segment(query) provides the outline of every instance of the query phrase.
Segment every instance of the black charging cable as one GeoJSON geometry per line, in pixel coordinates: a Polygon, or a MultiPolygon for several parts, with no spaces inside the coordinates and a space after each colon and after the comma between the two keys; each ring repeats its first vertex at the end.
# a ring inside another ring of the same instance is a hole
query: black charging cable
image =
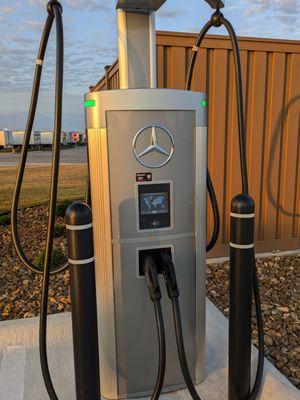
{"type": "MultiPolygon", "coordinates": [[[[242,80],[241,63],[237,36],[232,25],[224,16],[218,8],[211,18],[201,30],[194,46],[188,70],[186,84],[186,89],[190,91],[193,74],[195,64],[199,49],[206,34],[211,27],[217,27],[224,26],[229,34],[233,49],[235,70],[237,100],[239,144],[240,156],[240,164],[242,180],[242,192],[247,195],[249,194],[246,154],[246,137],[243,99],[242,80]]],[[[255,400],[260,390],[263,375],[264,361],[264,331],[259,288],[259,283],[256,263],[254,259],[253,287],[258,333],[258,360],[256,378],[250,396],[250,400],[255,400]]],[[[216,198],[210,195],[211,199],[213,198],[212,204],[214,209],[218,207],[216,198]]],[[[213,186],[212,183],[208,193],[212,193],[213,186]]],[[[252,256],[255,258],[254,251],[252,256]]]]}
{"type": "Polygon", "coordinates": [[[183,333],[181,319],[179,301],[178,302],[179,295],[179,291],[174,265],[171,257],[168,252],[163,252],[161,256],[161,261],[163,272],[165,282],[168,295],[172,303],[175,330],[177,346],[178,354],[181,368],[183,376],[187,386],[187,388],[191,396],[195,400],[202,400],[196,390],[191,377],[187,361],[183,337],[183,333]]]}
{"type": "Polygon", "coordinates": [[[62,13],[62,5],[56,0],[52,0],[47,5],[48,14],[40,44],[36,65],[32,93],[21,156],[13,198],[11,218],[12,232],[13,241],[18,254],[25,267],[36,273],[43,274],[41,301],[40,321],[39,328],[39,346],[41,367],[43,377],[50,400],[59,400],[54,389],[49,370],[47,351],[47,319],[48,297],[50,273],[57,274],[67,268],[67,264],[51,272],[51,258],[53,247],[53,233],[55,222],[59,171],[62,107],[63,85],[64,46],[62,13]],[[43,271],[39,270],[29,261],[24,252],[20,243],[18,232],[18,205],[25,169],[30,138],[34,121],[38,99],[43,63],[49,37],[54,20],[56,23],[56,72],[55,95],[54,126],[53,153],[52,160],[50,194],[48,223],[44,267],[43,271]]]}
{"type": "MultiPolygon", "coordinates": [[[[211,178],[209,170],[207,166],[207,177],[206,184],[212,208],[213,214],[213,220],[214,222],[212,235],[210,240],[206,247],[207,252],[213,248],[217,242],[219,236],[220,228],[220,215],[218,205],[214,188],[211,178]]],[[[205,36],[208,31],[213,25],[212,21],[208,21],[202,29],[199,35],[193,48],[194,50],[192,53],[188,70],[187,75],[186,86],[186,90],[191,90],[192,79],[198,51],[205,36]]]]}
{"type": "Polygon", "coordinates": [[[207,167],[207,179],[206,183],[209,196],[212,207],[213,215],[213,219],[214,223],[213,228],[213,232],[210,240],[206,247],[206,252],[210,251],[214,247],[217,242],[219,234],[220,228],[220,217],[218,205],[216,195],[209,170],[207,167]]]}
{"type": "MultiPolygon", "coordinates": [[[[61,17],[62,7],[58,1],[50,1],[47,6],[48,15],[45,24],[38,52],[32,91],[28,115],[21,154],[14,191],[12,202],[11,215],[11,221],[12,239],[17,253],[22,262],[27,269],[35,273],[42,275],[44,272],[31,262],[26,255],[21,244],[18,231],[18,208],[27,159],[29,144],[35,117],[40,87],[41,78],[44,59],[49,37],[54,19],[56,20],[57,30],[57,56],[56,73],[55,118],[54,140],[58,141],[56,147],[54,142],[54,153],[58,153],[55,158],[55,164],[59,162],[59,152],[61,128],[61,110],[62,90],[63,68],[63,33],[61,17]]],[[[52,271],[49,274],[56,274],[62,272],[68,267],[68,262],[52,271]]],[[[52,170],[51,181],[56,175],[52,165],[52,170]]],[[[56,202],[56,189],[53,193],[56,202]]],[[[51,215],[51,221],[53,218],[53,211],[51,215]]],[[[54,181],[53,190],[56,184],[54,181]]]]}
{"type": "Polygon", "coordinates": [[[159,365],[157,378],[155,386],[150,400],[157,400],[159,397],[163,386],[165,373],[166,363],[166,351],[165,334],[161,303],[161,292],[158,277],[157,268],[155,263],[151,255],[144,255],[143,262],[143,271],[145,276],[150,298],[153,303],[155,312],[156,321],[158,338],[159,346],[159,365]]]}
{"type": "Polygon", "coordinates": [[[53,247],[53,234],[55,222],[58,185],[60,154],[60,143],[62,123],[62,108],[63,86],[64,47],[63,27],[62,18],[62,8],[59,2],[51,0],[48,4],[48,12],[54,16],[56,23],[56,71],[55,94],[54,127],[53,152],[52,161],[50,195],[48,224],[44,265],[40,317],[40,329],[39,340],[40,358],[43,376],[47,391],[51,400],[58,400],[51,378],[48,364],[47,349],[47,318],[48,298],[51,263],[51,259],[53,247]]]}

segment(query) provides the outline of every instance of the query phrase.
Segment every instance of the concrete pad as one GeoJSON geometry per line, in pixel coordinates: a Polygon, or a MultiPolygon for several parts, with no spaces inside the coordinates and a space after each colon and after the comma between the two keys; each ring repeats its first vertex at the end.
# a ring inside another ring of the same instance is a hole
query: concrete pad
{"type": "MultiPolygon", "coordinates": [[[[0,400],[49,400],[43,384],[39,361],[38,346],[38,318],[32,318],[24,320],[6,321],[0,323],[0,400]]],[[[227,365],[228,343],[227,337],[228,327],[228,321],[211,302],[207,299],[207,371],[205,381],[196,388],[203,400],[227,400],[227,365]]],[[[49,316],[48,329],[48,349],[50,370],[59,400],[75,400],[73,356],[71,332],[71,319],[68,313],[49,316]]],[[[263,387],[259,396],[258,400],[300,400],[300,392],[266,359],[263,387]]],[[[165,400],[189,399],[190,397],[186,389],[163,395],[160,397],[165,400]]],[[[257,351],[253,346],[253,377],[255,376],[257,351]]]]}
{"type": "MultiPolygon", "coordinates": [[[[38,344],[38,318],[30,318],[28,319],[0,322],[0,355],[12,346],[17,346],[26,349],[26,362],[25,373],[22,378],[21,374],[14,374],[11,380],[11,374],[9,370],[2,369],[0,364],[0,377],[3,375],[8,382],[6,391],[10,389],[9,396],[2,391],[2,386],[0,386],[0,400],[49,400],[44,384],[40,367],[38,344]],[[14,386],[18,380],[23,380],[24,386],[24,391],[17,399],[10,395],[15,392],[14,386]]],[[[71,315],[67,313],[48,316],[48,350],[49,366],[55,389],[60,400],[73,400],[76,398],[75,393],[73,355],[71,328],[71,315]]]]}
{"type": "Polygon", "coordinates": [[[25,375],[26,355],[26,348],[23,346],[7,346],[4,351],[4,352],[0,366],[0,381],[1,395],[4,398],[12,400],[18,400],[23,398],[24,392],[24,379],[25,375]],[[20,377],[16,381],[15,377],[20,377]]]}

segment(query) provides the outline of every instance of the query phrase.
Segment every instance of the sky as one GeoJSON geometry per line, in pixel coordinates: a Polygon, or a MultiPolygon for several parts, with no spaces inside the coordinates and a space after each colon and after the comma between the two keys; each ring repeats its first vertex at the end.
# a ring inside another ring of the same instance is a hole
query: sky
{"type": "MultiPolygon", "coordinates": [[[[83,101],[83,94],[88,91],[88,87],[102,78],[104,66],[112,63],[117,56],[115,0],[62,0],[65,42],[64,94],[63,130],[84,130],[83,101]]],[[[24,129],[32,84],[36,56],[41,34],[46,16],[46,0],[0,0],[0,129],[24,129]]],[[[248,36],[293,39],[300,40],[300,0],[225,0],[224,14],[233,24],[239,36],[248,36]]],[[[157,29],[188,32],[198,32],[213,12],[204,0],[168,0],[157,13],[157,29]]],[[[55,28],[50,38],[43,70],[41,89],[34,129],[47,130],[52,128],[55,55],[55,28]]],[[[220,34],[225,33],[219,29],[211,32],[220,34]]]]}

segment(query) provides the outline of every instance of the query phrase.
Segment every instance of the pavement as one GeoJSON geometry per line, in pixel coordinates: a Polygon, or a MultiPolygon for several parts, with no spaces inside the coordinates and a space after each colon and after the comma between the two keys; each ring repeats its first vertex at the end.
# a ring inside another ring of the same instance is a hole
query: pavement
{"type": "MultiPolygon", "coordinates": [[[[86,146],[78,146],[77,148],[65,149],[61,149],[61,164],[81,164],[87,162],[87,151],[86,146]]],[[[51,164],[52,158],[52,151],[28,151],[27,165],[35,165],[51,164]]],[[[20,157],[20,153],[12,153],[0,152],[0,166],[14,166],[18,165],[20,157]]]]}
{"type": "MultiPolygon", "coordinates": [[[[38,318],[31,318],[23,320],[6,321],[0,323],[0,400],[49,400],[43,384],[38,355],[38,318]]],[[[227,400],[227,393],[228,321],[211,302],[207,299],[207,308],[206,377],[203,383],[197,386],[197,390],[203,400],[227,400]]],[[[59,400],[75,400],[73,355],[71,329],[71,317],[69,313],[49,316],[48,326],[48,350],[50,370],[59,400]]],[[[262,389],[257,400],[300,400],[300,392],[266,359],[262,389]]],[[[171,393],[161,395],[161,400],[182,400],[191,398],[185,389],[171,393]]],[[[257,351],[253,346],[252,350],[253,366],[252,376],[255,377],[257,351]]]]}

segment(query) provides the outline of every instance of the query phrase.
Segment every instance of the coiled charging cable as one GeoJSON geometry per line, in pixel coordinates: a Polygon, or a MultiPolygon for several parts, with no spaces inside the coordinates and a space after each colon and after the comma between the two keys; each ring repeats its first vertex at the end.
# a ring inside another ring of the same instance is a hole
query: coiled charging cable
{"type": "MultiPolygon", "coordinates": [[[[217,11],[212,15],[211,19],[202,29],[199,34],[194,46],[188,70],[186,84],[186,89],[190,91],[193,74],[195,64],[199,49],[204,38],[210,28],[224,26],[229,34],[233,49],[235,69],[237,99],[238,121],[240,160],[240,164],[242,180],[242,194],[249,195],[246,155],[246,137],[243,101],[241,63],[237,36],[232,25],[217,8],[217,11]]],[[[264,334],[263,321],[259,289],[259,284],[256,263],[254,259],[253,287],[258,333],[258,361],[256,377],[250,396],[250,400],[255,400],[259,392],[262,380],[264,364],[264,334]]],[[[218,208],[216,197],[213,201],[213,209],[218,208]]],[[[213,197],[214,191],[212,195],[210,194],[211,198],[213,197]]],[[[254,251],[252,256],[255,258],[254,251]]],[[[210,187],[213,188],[212,182],[210,187]]]]}
{"type": "Polygon", "coordinates": [[[49,283],[50,274],[57,274],[67,268],[69,264],[66,264],[54,271],[50,271],[51,265],[51,258],[53,247],[53,233],[55,222],[59,171],[62,110],[63,82],[64,48],[62,13],[62,5],[56,0],[51,0],[47,5],[48,14],[41,40],[36,63],[34,80],[29,110],[21,156],[13,198],[11,215],[12,235],[13,241],[17,252],[21,260],[27,269],[43,275],[40,318],[39,331],[39,346],[41,367],[44,381],[50,400],[59,400],[54,389],[49,370],[47,354],[47,345],[46,341],[47,331],[47,314],[49,283]],[[25,169],[30,138],[34,121],[39,92],[43,63],[49,37],[54,20],[56,23],[56,72],[55,95],[54,126],[53,153],[52,160],[49,211],[44,268],[42,272],[28,260],[21,246],[18,233],[18,205],[25,169]]]}
{"type": "Polygon", "coordinates": [[[146,255],[143,260],[143,271],[145,275],[149,293],[149,296],[154,305],[156,320],[157,329],[159,346],[159,365],[157,378],[154,390],[151,397],[151,400],[156,400],[159,398],[163,385],[165,373],[166,363],[166,351],[165,334],[161,303],[161,293],[158,279],[157,268],[151,255],[146,255]]]}
{"type": "MultiPolygon", "coordinates": [[[[60,134],[62,133],[57,131],[58,125],[57,126],[58,119],[61,121],[61,106],[59,103],[62,99],[63,60],[63,34],[61,16],[56,17],[57,13],[61,14],[62,8],[58,1],[50,1],[47,6],[48,16],[44,28],[37,57],[31,98],[26,126],[20,159],[14,191],[11,212],[11,219],[12,239],[18,255],[25,267],[32,272],[42,275],[44,272],[31,262],[26,255],[21,244],[18,231],[18,208],[27,159],[29,144],[35,117],[39,93],[44,58],[50,34],[54,19],[56,19],[56,24],[62,27],[57,34],[57,50],[56,79],[55,110],[55,114],[54,141],[57,140],[60,147],[60,134]]],[[[49,272],[55,274],[62,272],[69,266],[66,262],[64,265],[49,272]]],[[[54,143],[54,153],[59,152],[55,147],[54,143]]],[[[56,156],[56,162],[60,158],[56,156]]],[[[54,177],[52,172],[51,178],[54,177]]]]}

